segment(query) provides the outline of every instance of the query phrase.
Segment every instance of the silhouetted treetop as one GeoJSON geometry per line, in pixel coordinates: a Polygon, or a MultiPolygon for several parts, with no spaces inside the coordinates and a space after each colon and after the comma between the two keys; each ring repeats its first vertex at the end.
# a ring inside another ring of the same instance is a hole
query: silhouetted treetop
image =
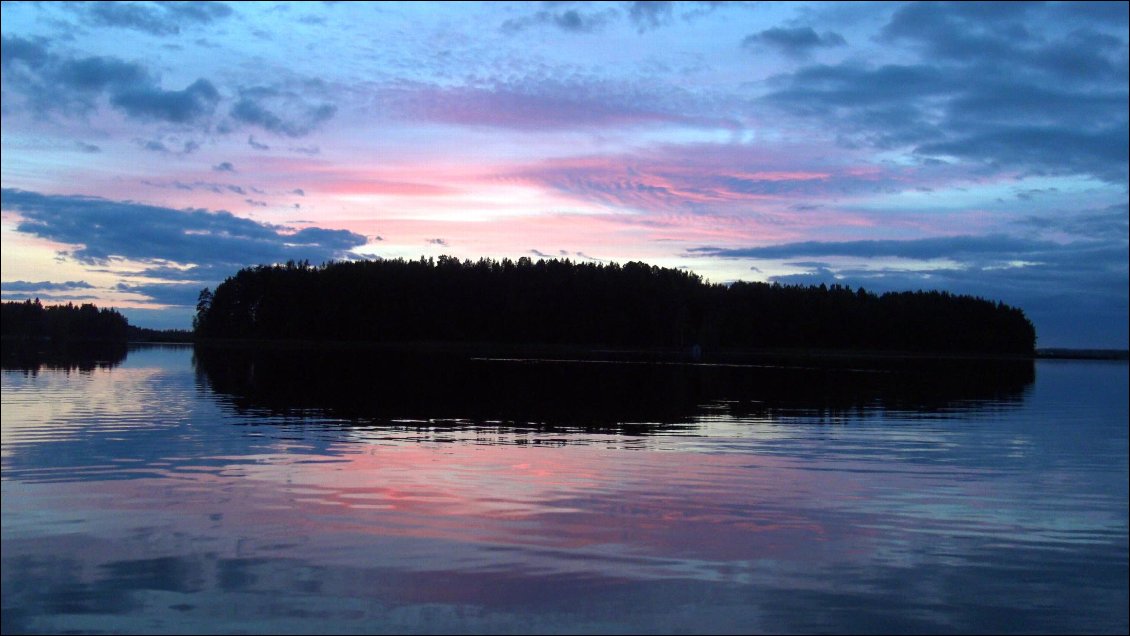
{"type": "Polygon", "coordinates": [[[2,302],[2,335],[7,339],[49,340],[57,343],[68,342],[126,342],[129,326],[125,317],[113,309],[99,308],[89,302],[78,307],[74,304],[43,306],[38,299],[21,302],[2,302]]]}
{"type": "Polygon", "coordinates": [[[197,335],[208,338],[342,340],[385,342],[435,341],[440,342],[659,347],[788,348],[1032,354],[1036,331],[1020,309],[978,298],[934,291],[877,294],[841,286],[786,286],[763,283],[710,284],[694,273],[633,262],[623,264],[577,263],[566,260],[461,260],[445,256],[439,258],[331,263],[320,266],[299,263],[243,269],[213,290],[202,290],[194,325],[197,335]]]}

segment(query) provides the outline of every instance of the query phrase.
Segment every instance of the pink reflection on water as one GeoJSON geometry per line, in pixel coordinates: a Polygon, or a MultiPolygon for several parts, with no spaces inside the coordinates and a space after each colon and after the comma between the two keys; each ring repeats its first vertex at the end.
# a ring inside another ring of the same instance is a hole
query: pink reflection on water
{"type": "MultiPolygon", "coordinates": [[[[671,576],[714,579],[735,566],[742,570],[763,562],[810,562],[869,558],[869,532],[836,521],[835,502],[852,502],[858,522],[859,502],[867,496],[861,484],[808,469],[794,460],[734,453],[642,452],[593,445],[537,446],[412,443],[337,444],[329,456],[292,455],[280,444],[277,454],[229,458],[222,468],[185,465],[171,467],[166,477],[103,482],[95,509],[82,500],[90,484],[33,485],[50,496],[21,498],[19,516],[28,514],[43,500],[54,510],[66,508],[88,528],[117,527],[113,534],[134,537],[155,554],[187,542],[230,557],[302,558],[322,563],[419,570],[475,570],[507,567],[560,573],[581,572],[607,577],[651,579],[671,576]]],[[[128,541],[98,557],[137,558],[137,548],[128,541]]]]}

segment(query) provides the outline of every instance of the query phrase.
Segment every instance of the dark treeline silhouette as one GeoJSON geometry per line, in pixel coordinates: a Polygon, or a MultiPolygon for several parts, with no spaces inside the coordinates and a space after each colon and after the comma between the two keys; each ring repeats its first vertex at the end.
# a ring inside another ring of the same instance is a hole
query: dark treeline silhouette
{"type": "Polygon", "coordinates": [[[786,286],[762,283],[709,284],[693,273],[634,262],[619,264],[574,263],[567,260],[465,260],[444,258],[333,263],[315,267],[303,262],[243,269],[215,289],[201,291],[194,327],[198,337],[220,339],[271,339],[574,345],[632,347],[689,347],[765,349],[886,350],[957,353],[1033,354],[1036,331],[1021,310],[996,302],[937,291],[876,294],[840,286],[786,286]]]}
{"type": "Polygon", "coordinates": [[[57,343],[80,342],[126,342],[130,326],[125,317],[115,310],[97,307],[89,303],[78,306],[73,304],[45,306],[37,299],[20,302],[5,302],[0,305],[0,320],[3,337],[7,340],[42,340],[57,343]]]}
{"type": "Polygon", "coordinates": [[[695,424],[698,418],[726,415],[747,418],[813,417],[828,423],[852,421],[888,410],[910,411],[926,417],[942,417],[963,411],[1019,405],[1035,377],[1032,360],[871,358],[867,359],[831,358],[816,366],[810,358],[790,359],[786,357],[760,360],[758,365],[483,359],[450,354],[352,350],[309,348],[288,349],[197,345],[193,358],[200,383],[227,398],[237,409],[297,417],[318,414],[340,419],[344,424],[412,428],[448,426],[566,428],[637,433],[695,424]]]}
{"type": "Polygon", "coordinates": [[[34,373],[42,367],[88,372],[98,368],[115,366],[125,359],[127,352],[127,337],[130,327],[125,317],[113,309],[99,308],[92,304],[45,306],[38,299],[21,302],[3,302],[0,306],[0,323],[2,327],[2,365],[4,369],[19,369],[34,373]]]}

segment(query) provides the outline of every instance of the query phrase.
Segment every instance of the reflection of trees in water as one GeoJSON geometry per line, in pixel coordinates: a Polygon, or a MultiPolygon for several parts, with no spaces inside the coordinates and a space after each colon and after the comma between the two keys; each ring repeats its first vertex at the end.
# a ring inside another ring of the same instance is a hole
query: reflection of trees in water
{"type": "Polygon", "coordinates": [[[22,370],[31,374],[35,374],[44,369],[89,373],[96,369],[112,368],[121,364],[127,356],[128,346],[126,342],[75,342],[54,344],[43,341],[26,341],[5,340],[2,349],[2,369],[7,370],[22,370]]]}
{"type": "Polygon", "coordinates": [[[759,360],[754,364],[708,365],[673,363],[472,359],[460,356],[371,350],[339,351],[196,348],[195,363],[200,380],[239,408],[294,415],[312,411],[359,423],[386,425],[422,422],[456,425],[462,421],[483,425],[523,425],[643,432],[660,425],[687,423],[700,416],[772,417],[785,414],[854,418],[876,409],[937,413],[1019,404],[1035,375],[1032,361],[888,359],[854,360],[847,359],[759,360]]]}

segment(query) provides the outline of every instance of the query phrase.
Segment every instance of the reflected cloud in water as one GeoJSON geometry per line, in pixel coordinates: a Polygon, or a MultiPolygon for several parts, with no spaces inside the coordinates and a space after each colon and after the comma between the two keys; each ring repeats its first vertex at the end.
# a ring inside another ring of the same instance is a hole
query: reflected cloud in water
{"type": "Polygon", "coordinates": [[[1114,396],[1125,388],[1125,367],[1027,365],[1009,370],[934,368],[896,360],[865,370],[850,360],[822,367],[787,364],[735,367],[658,364],[386,358],[351,362],[340,354],[246,351],[223,354],[183,350],[141,350],[82,389],[112,395],[66,425],[74,432],[55,438],[7,433],[11,409],[75,378],[50,370],[31,381],[19,372],[4,374],[4,631],[307,631],[762,632],[1117,631],[1126,625],[1126,406],[1114,396]],[[149,425],[111,426],[122,414],[148,411],[149,425]]]}

